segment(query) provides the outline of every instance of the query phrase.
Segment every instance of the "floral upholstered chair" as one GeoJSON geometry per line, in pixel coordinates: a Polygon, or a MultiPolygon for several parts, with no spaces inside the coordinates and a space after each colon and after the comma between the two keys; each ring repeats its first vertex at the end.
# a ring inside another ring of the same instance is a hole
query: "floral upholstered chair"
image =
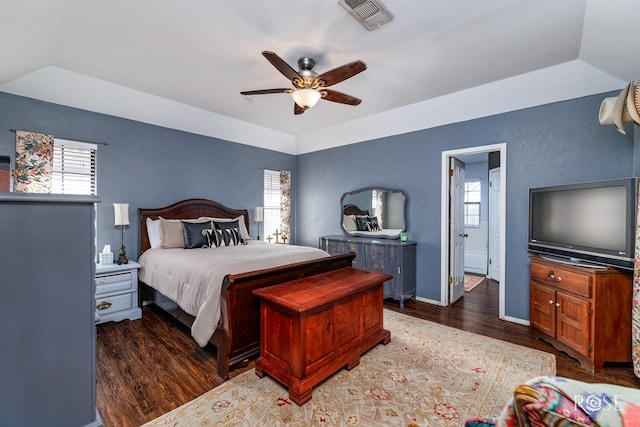
{"type": "Polygon", "coordinates": [[[578,426],[623,427],[640,426],[640,389],[606,384],[594,384],[558,377],[537,377],[517,387],[514,396],[499,415],[492,419],[480,418],[466,420],[465,427],[478,427],[499,426],[503,427],[578,426]]]}

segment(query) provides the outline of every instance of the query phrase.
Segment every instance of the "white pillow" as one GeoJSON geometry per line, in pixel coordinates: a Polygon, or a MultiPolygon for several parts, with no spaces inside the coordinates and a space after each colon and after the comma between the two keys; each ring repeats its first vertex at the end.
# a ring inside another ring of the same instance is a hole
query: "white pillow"
{"type": "Polygon", "coordinates": [[[343,226],[346,232],[347,231],[357,231],[357,226],[355,218],[355,215],[343,215],[343,226]]]}
{"type": "Polygon", "coordinates": [[[158,248],[162,245],[160,233],[160,220],[153,220],[149,218],[146,218],[146,224],[148,237],[151,248],[158,248]]]}
{"type": "Polygon", "coordinates": [[[204,217],[200,217],[199,220],[203,220],[203,219],[216,221],[217,222],[226,222],[239,221],[239,227],[242,239],[246,241],[251,240],[251,236],[250,236],[245,223],[244,215],[232,219],[230,218],[224,218],[204,217]]]}

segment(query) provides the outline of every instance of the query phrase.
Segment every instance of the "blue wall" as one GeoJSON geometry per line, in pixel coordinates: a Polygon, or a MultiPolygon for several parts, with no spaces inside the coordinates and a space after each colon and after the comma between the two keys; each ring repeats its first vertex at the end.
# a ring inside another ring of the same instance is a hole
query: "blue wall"
{"type": "Polygon", "coordinates": [[[528,188],[533,187],[632,176],[634,171],[634,128],[628,125],[626,137],[617,132],[613,126],[601,126],[598,121],[599,105],[605,96],[616,96],[612,93],[587,97],[414,132],[306,154],[298,156],[297,233],[299,244],[317,244],[318,236],[339,233],[340,198],[342,193],[369,186],[377,186],[403,189],[408,195],[408,231],[411,240],[417,241],[417,295],[424,298],[440,300],[441,161],[442,151],[500,143],[507,143],[507,181],[503,187],[507,190],[505,290],[506,316],[523,319],[529,319],[529,262],[526,247],[528,204],[528,188]]]}
{"type": "MultiPolygon", "coordinates": [[[[130,203],[130,226],[125,229],[125,244],[127,256],[135,261],[138,257],[138,208],[159,208],[187,198],[208,198],[233,208],[247,208],[252,216],[252,207],[263,205],[263,168],[291,170],[296,177],[295,156],[217,139],[48,103],[0,92],[0,155],[15,156],[15,134],[11,129],[39,132],[79,140],[109,142],[107,146],[99,145],[97,156],[97,192],[102,201],[97,207],[97,247],[100,252],[105,244],[110,244],[115,255],[120,245],[120,230],[113,225],[114,219],[113,202],[130,203]]],[[[255,223],[251,222],[251,235],[256,236],[255,223]]],[[[52,226],[43,218],[42,226],[52,226]]],[[[291,220],[295,222],[295,212],[291,220]]]]}
{"type": "Polygon", "coordinates": [[[404,189],[407,194],[407,225],[410,238],[418,242],[417,294],[421,297],[440,301],[440,245],[441,153],[448,150],[499,143],[507,144],[506,314],[521,319],[529,319],[529,263],[526,248],[527,199],[529,187],[632,176],[639,167],[640,150],[634,150],[634,139],[640,145],[637,129],[627,125],[627,136],[619,134],[613,126],[600,126],[597,119],[600,103],[604,97],[618,95],[613,92],[498,115],[296,156],[286,154],[11,95],[0,92],[0,155],[14,156],[15,134],[9,129],[21,129],[81,140],[106,141],[110,145],[98,147],[98,195],[103,201],[98,207],[98,249],[107,244],[119,247],[120,232],[113,224],[113,202],[129,202],[132,225],[125,230],[125,244],[130,259],[137,259],[138,245],[137,209],[159,207],[190,197],[210,198],[234,208],[251,208],[262,203],[262,168],[293,170],[294,209],[292,216],[293,242],[316,247],[319,235],[340,234],[340,199],[343,193],[370,186],[404,189]]]}

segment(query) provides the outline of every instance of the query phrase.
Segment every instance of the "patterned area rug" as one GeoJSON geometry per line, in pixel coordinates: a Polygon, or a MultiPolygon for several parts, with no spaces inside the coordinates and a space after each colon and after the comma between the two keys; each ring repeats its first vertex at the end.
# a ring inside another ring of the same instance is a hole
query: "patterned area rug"
{"type": "Polygon", "coordinates": [[[465,292],[469,292],[472,290],[485,280],[485,276],[481,276],[465,274],[464,277],[464,288],[465,292]]]}
{"type": "Polygon", "coordinates": [[[350,371],[341,370],[313,389],[313,398],[301,407],[290,401],[286,388],[267,376],[259,380],[252,369],[184,405],[144,425],[148,426],[281,426],[285,425],[306,426],[346,425],[459,426],[469,417],[496,415],[510,398],[516,386],[535,376],[555,374],[555,357],[550,354],[411,317],[389,310],[384,311],[384,326],[391,331],[391,341],[387,346],[380,344],[361,357],[359,366],[350,371]]]}

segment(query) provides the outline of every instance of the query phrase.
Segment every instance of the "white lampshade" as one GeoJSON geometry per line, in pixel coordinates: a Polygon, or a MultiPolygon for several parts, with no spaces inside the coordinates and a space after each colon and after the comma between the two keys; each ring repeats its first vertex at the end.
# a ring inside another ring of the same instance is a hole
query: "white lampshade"
{"type": "Polygon", "coordinates": [[[263,222],[263,208],[262,206],[258,206],[254,208],[254,221],[258,223],[263,222]]]}
{"type": "Polygon", "coordinates": [[[114,214],[115,220],[114,225],[119,226],[129,225],[129,216],[128,212],[129,204],[127,203],[114,203],[114,214]]]}
{"type": "Polygon", "coordinates": [[[321,95],[319,91],[312,89],[308,89],[299,89],[292,92],[291,95],[297,105],[305,109],[308,109],[312,107],[318,102],[321,97],[321,95]]]}

